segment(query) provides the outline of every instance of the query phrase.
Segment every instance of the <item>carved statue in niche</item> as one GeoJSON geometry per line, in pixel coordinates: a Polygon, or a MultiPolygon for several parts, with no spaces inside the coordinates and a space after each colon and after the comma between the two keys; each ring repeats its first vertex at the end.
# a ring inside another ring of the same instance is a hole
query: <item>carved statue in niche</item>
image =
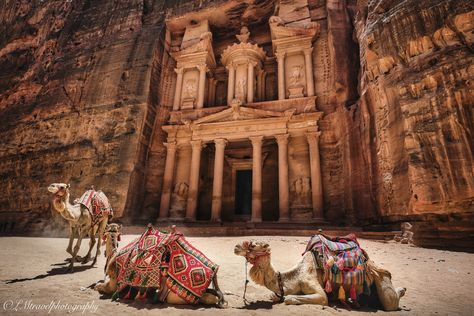
{"type": "Polygon", "coordinates": [[[180,182],[175,185],[171,198],[171,207],[170,209],[171,217],[184,217],[185,213],[187,199],[188,191],[188,184],[184,183],[185,182],[180,182]]]}
{"type": "Polygon", "coordinates": [[[308,177],[300,177],[294,181],[294,197],[292,205],[293,208],[306,208],[311,207],[311,187],[310,178],[308,177]]]}
{"type": "Polygon", "coordinates": [[[241,77],[238,81],[236,86],[236,90],[235,97],[241,101],[243,102],[245,98],[246,86],[246,79],[245,77],[241,77]]]}
{"type": "Polygon", "coordinates": [[[192,78],[185,81],[183,87],[183,97],[182,106],[180,106],[184,109],[192,109],[194,106],[196,98],[197,88],[197,84],[196,79],[192,78]]]}
{"type": "Polygon", "coordinates": [[[296,98],[305,96],[303,94],[304,86],[302,82],[303,76],[303,66],[301,65],[295,65],[294,67],[293,65],[289,78],[289,87],[288,85],[289,98],[296,98]]]}

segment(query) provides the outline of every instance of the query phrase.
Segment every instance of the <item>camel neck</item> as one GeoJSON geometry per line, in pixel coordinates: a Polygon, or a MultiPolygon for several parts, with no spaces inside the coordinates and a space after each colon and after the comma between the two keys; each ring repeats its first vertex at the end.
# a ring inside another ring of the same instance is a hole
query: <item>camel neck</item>
{"type": "Polygon", "coordinates": [[[80,212],[76,212],[75,207],[69,202],[70,196],[69,192],[67,192],[64,196],[63,198],[58,199],[54,201],[55,205],[56,208],[65,219],[71,221],[76,221],[78,220],[80,216],[80,212]]]}
{"type": "Polygon", "coordinates": [[[259,259],[251,269],[250,274],[251,278],[258,284],[263,285],[273,292],[279,294],[280,290],[278,282],[278,272],[276,272],[271,263],[270,256],[266,256],[259,259]]]}

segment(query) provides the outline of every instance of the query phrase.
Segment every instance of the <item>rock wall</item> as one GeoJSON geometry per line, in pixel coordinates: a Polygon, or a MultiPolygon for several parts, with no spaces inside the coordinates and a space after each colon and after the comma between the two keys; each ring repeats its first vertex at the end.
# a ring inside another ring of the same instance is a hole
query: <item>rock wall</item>
{"type": "Polygon", "coordinates": [[[50,215],[48,184],[54,182],[71,183],[72,197],[78,197],[84,190],[92,185],[103,190],[110,199],[117,215],[121,216],[126,208],[132,208],[134,194],[128,194],[130,184],[141,183],[140,171],[144,161],[154,122],[154,99],[150,98],[151,78],[156,72],[153,63],[160,51],[159,41],[163,25],[164,1],[18,1],[6,0],[0,6],[0,70],[0,137],[0,218],[3,230],[29,229],[29,225],[44,225],[38,222],[50,215]]]}
{"type": "Polygon", "coordinates": [[[380,216],[393,218],[416,214],[466,212],[474,211],[474,95],[473,91],[474,63],[473,47],[474,5],[471,1],[379,1],[359,1],[356,19],[356,34],[360,46],[361,70],[359,87],[361,96],[358,106],[361,116],[361,144],[371,149],[365,153],[370,161],[372,187],[380,216]]]}

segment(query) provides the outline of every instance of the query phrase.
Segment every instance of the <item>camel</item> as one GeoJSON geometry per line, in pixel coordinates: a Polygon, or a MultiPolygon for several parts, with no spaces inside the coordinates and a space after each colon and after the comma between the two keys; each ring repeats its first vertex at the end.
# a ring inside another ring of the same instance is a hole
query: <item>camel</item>
{"type": "MultiPolygon", "coordinates": [[[[270,248],[267,243],[261,242],[246,241],[235,246],[234,254],[245,257],[247,261],[253,265],[249,272],[250,277],[255,283],[266,287],[275,294],[273,298],[275,301],[278,298],[286,304],[291,305],[307,304],[328,305],[328,297],[324,289],[323,283],[324,273],[323,269],[317,268],[312,252],[306,252],[300,262],[293,268],[285,272],[276,272],[271,263],[270,252],[270,248]]],[[[391,282],[391,275],[389,271],[379,268],[370,260],[367,261],[367,273],[370,284],[375,283],[378,297],[385,311],[393,311],[399,309],[399,300],[405,294],[406,288],[394,288],[391,282]]],[[[358,294],[363,292],[362,286],[355,288],[358,294]]]]}
{"type": "MultiPolygon", "coordinates": [[[[106,271],[106,277],[108,277],[108,281],[96,284],[94,288],[96,290],[101,294],[106,295],[113,295],[118,289],[117,277],[119,273],[116,262],[117,248],[117,243],[113,243],[112,240],[115,235],[110,233],[106,235],[106,244],[109,244],[113,246],[112,251],[112,256],[106,265],[105,269],[106,271]]],[[[217,281],[217,275],[214,275],[212,282],[214,286],[214,289],[208,288],[198,302],[205,305],[216,305],[221,308],[228,306],[219,287],[217,281]]],[[[188,304],[187,302],[165,286],[166,287],[158,292],[161,301],[173,305],[184,305],[188,304]]],[[[166,277],[162,282],[162,284],[166,284],[166,277]]],[[[174,225],[171,232],[175,232],[175,226],[174,225]]],[[[140,292],[137,297],[141,295],[140,292]]]]}
{"type": "Polygon", "coordinates": [[[96,253],[91,266],[94,266],[100,253],[100,241],[102,238],[108,221],[108,217],[101,218],[94,226],[93,223],[92,215],[86,207],[78,203],[71,204],[70,201],[69,184],[59,183],[53,183],[48,186],[48,191],[54,194],[52,203],[53,209],[59,213],[69,224],[69,242],[66,251],[72,256],[68,270],[73,271],[74,262],[79,261],[80,257],[77,254],[80,248],[82,240],[88,233],[90,238],[89,249],[85,257],[80,260],[84,264],[90,260],[92,250],[96,242],[95,237],[96,233],[99,232],[99,241],[97,244],[96,253]],[[72,247],[75,236],[77,236],[77,240],[73,249],[72,247]]]}

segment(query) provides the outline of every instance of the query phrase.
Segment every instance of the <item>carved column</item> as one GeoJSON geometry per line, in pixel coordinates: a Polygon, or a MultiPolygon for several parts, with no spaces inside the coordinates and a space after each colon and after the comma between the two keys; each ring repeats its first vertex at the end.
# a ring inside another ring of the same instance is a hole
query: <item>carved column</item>
{"type": "Polygon", "coordinates": [[[227,104],[230,105],[233,98],[234,98],[235,78],[235,69],[232,63],[227,66],[228,71],[229,69],[228,82],[227,100],[227,104]]]}
{"type": "Polygon", "coordinates": [[[223,174],[224,160],[224,153],[227,140],[223,139],[214,139],[215,145],[215,155],[214,170],[213,187],[212,202],[211,217],[211,221],[221,221],[222,197],[223,174]]]}
{"type": "Polygon", "coordinates": [[[314,132],[306,134],[307,139],[309,146],[310,159],[311,177],[312,198],[313,212],[313,219],[320,220],[324,218],[323,209],[323,195],[322,186],[321,171],[319,149],[319,137],[322,132],[314,132]]]}
{"type": "Polygon", "coordinates": [[[187,204],[186,210],[186,214],[185,218],[192,221],[196,219],[196,213],[198,198],[199,174],[200,170],[200,166],[201,152],[203,145],[201,140],[190,141],[192,147],[191,164],[191,168],[189,178],[189,186],[187,204]]]}
{"type": "Polygon", "coordinates": [[[176,68],[174,69],[177,74],[177,77],[175,91],[173,107],[173,111],[175,111],[179,110],[180,106],[181,96],[182,87],[183,75],[183,68],[176,68]]]}
{"type": "Polygon", "coordinates": [[[307,96],[314,96],[314,86],[313,75],[312,56],[312,52],[313,48],[306,48],[308,49],[304,49],[305,63],[306,74],[307,92],[307,96]]]}
{"type": "Polygon", "coordinates": [[[276,57],[277,57],[278,67],[278,94],[279,100],[281,100],[285,99],[285,94],[286,96],[285,89],[285,61],[285,55],[284,51],[279,53],[275,53],[276,57]]]}
{"type": "Polygon", "coordinates": [[[174,170],[176,151],[177,147],[176,142],[171,142],[163,144],[167,147],[167,153],[165,165],[161,198],[160,205],[159,218],[167,218],[169,214],[170,201],[171,193],[171,189],[173,180],[174,170]]]}
{"type": "Polygon", "coordinates": [[[289,221],[289,204],[288,165],[288,134],[284,134],[282,135],[276,135],[275,137],[278,144],[278,159],[279,181],[279,221],[289,221]]]}
{"type": "Polygon", "coordinates": [[[208,106],[215,106],[215,101],[216,87],[217,81],[215,78],[211,78],[210,80],[209,78],[209,91],[208,106]]]}
{"type": "Polygon", "coordinates": [[[253,147],[252,172],[252,215],[251,222],[262,222],[262,148],[263,136],[255,136],[250,138],[253,147]]]}
{"type": "Polygon", "coordinates": [[[206,74],[207,66],[204,64],[200,64],[202,65],[198,65],[199,73],[199,77],[198,96],[197,104],[196,108],[203,108],[204,103],[205,87],[206,74]]]}
{"type": "Polygon", "coordinates": [[[248,79],[247,90],[247,103],[253,103],[254,95],[254,77],[255,79],[254,71],[254,67],[257,65],[253,62],[249,61],[248,66],[248,71],[247,75],[248,79]]]}

